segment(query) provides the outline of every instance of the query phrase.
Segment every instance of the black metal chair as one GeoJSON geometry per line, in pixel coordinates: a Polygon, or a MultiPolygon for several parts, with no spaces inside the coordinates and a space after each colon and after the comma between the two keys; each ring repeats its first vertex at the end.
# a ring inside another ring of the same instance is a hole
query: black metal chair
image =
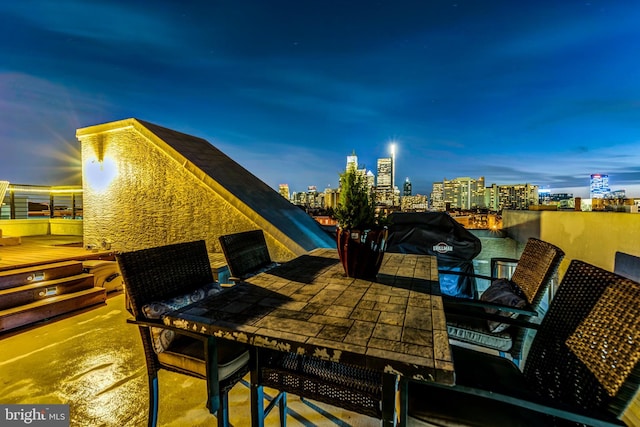
{"type": "MultiPolygon", "coordinates": [[[[564,256],[564,252],[554,245],[538,239],[529,238],[510,280],[474,275],[476,277],[492,280],[490,288],[494,290],[499,286],[506,289],[510,301],[514,301],[511,297],[516,294],[515,300],[521,302],[520,307],[508,305],[485,298],[491,293],[488,289],[479,299],[454,298],[443,296],[449,337],[454,345],[459,342],[475,345],[502,353],[508,353],[517,364],[521,360],[527,331],[523,326],[538,314],[538,308],[564,256]]],[[[499,290],[493,294],[503,296],[499,290]]]]}
{"type": "Polygon", "coordinates": [[[532,325],[537,331],[522,372],[508,359],[459,347],[452,347],[456,377],[456,386],[446,387],[424,383],[410,383],[408,409],[410,424],[447,425],[491,426],[624,425],[619,418],[638,390],[640,380],[640,284],[582,261],[574,260],[570,265],[549,308],[540,325],[532,325]]]}
{"type": "MultiPolygon", "coordinates": [[[[259,420],[257,425],[263,425],[264,419],[273,406],[275,398],[265,411],[263,407],[264,398],[263,387],[267,387],[277,390],[281,393],[280,420],[283,427],[286,423],[286,393],[292,393],[303,399],[308,399],[330,404],[347,410],[377,418],[383,418],[382,391],[384,376],[382,372],[357,366],[323,360],[313,357],[266,349],[255,348],[254,360],[257,362],[253,367],[251,374],[252,390],[252,418],[259,420]]],[[[269,256],[262,230],[251,231],[220,236],[220,242],[234,281],[239,281],[276,266],[269,256]]],[[[384,407],[393,406],[393,402],[384,407]]]]}
{"type": "Polygon", "coordinates": [[[159,403],[158,371],[162,369],[206,380],[208,393],[207,406],[212,413],[217,413],[218,426],[228,426],[228,391],[249,372],[249,353],[246,346],[233,342],[220,340],[183,331],[177,332],[166,328],[161,321],[162,309],[170,309],[217,290],[204,240],[121,253],[116,256],[123,277],[131,311],[135,318],[129,322],[138,325],[145,354],[149,385],[149,426],[156,426],[159,403]],[[219,370],[211,370],[209,366],[217,366],[219,370]]]}

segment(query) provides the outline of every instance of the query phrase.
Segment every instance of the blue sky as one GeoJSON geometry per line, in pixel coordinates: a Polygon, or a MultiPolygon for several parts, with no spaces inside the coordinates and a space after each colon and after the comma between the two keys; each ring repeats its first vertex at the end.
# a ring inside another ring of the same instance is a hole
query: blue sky
{"type": "Polygon", "coordinates": [[[375,172],[376,158],[389,156],[389,141],[397,141],[396,180],[412,179],[414,193],[430,194],[432,182],[447,178],[484,176],[487,184],[531,183],[556,192],[569,192],[587,198],[590,173],[608,173],[612,189],[626,189],[628,195],[640,197],[640,11],[639,1],[487,1],[371,1],[212,1],[26,0],[0,3],[0,179],[22,184],[80,184],[80,161],[75,129],[105,122],[134,117],[207,139],[272,187],[287,182],[292,191],[304,191],[308,185],[336,187],[347,156],[355,149],[361,164],[375,172]]]}

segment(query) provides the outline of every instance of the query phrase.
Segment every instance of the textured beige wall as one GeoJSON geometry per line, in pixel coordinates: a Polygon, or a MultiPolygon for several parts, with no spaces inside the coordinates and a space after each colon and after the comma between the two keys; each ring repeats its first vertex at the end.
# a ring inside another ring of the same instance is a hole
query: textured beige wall
{"type": "MultiPolygon", "coordinates": [[[[113,250],[126,251],[192,240],[205,239],[210,252],[222,252],[217,237],[224,234],[260,228],[255,221],[232,205],[192,172],[193,165],[189,165],[181,156],[160,141],[143,135],[131,126],[116,130],[78,136],[82,144],[83,177],[84,245],[92,244],[102,246],[105,241],[113,250]],[[101,156],[103,160],[101,171],[96,161],[101,156]],[[108,183],[100,182],[104,177],[111,178],[108,183]]],[[[265,235],[273,260],[283,261],[293,258],[295,254],[265,231],[265,235]]],[[[256,212],[250,212],[253,218],[260,218],[256,212]]]]}

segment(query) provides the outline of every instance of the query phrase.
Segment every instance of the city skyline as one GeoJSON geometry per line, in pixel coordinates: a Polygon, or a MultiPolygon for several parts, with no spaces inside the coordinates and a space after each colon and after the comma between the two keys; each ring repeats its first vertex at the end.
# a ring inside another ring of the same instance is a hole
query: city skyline
{"type": "MultiPolygon", "coordinates": [[[[389,185],[390,178],[386,177],[383,184],[379,183],[378,175],[380,170],[380,161],[389,160],[389,157],[382,157],[377,159],[377,173],[374,173],[372,169],[359,162],[358,154],[354,151],[350,155],[346,156],[346,169],[352,163],[357,163],[356,167],[364,170],[368,173],[373,174],[374,178],[375,186],[385,185],[389,185]]],[[[454,177],[446,177],[439,181],[433,181],[432,186],[438,183],[442,184],[443,180],[453,180],[461,178],[482,179],[486,182],[488,187],[494,184],[500,186],[520,185],[527,184],[539,186],[532,182],[505,182],[499,183],[486,180],[486,176],[482,175],[471,177],[464,177],[460,176],[454,177]]],[[[592,194],[594,176],[601,177],[605,177],[607,183],[606,186],[607,189],[604,194],[608,192],[613,193],[625,189],[613,189],[609,187],[608,180],[608,175],[596,173],[597,174],[590,174],[587,184],[589,194],[589,198],[592,198],[592,194]]],[[[328,186],[319,190],[317,186],[309,184],[303,189],[293,190],[292,193],[305,192],[311,188],[315,191],[321,192],[327,189],[335,189],[338,187],[328,186]]],[[[540,188],[540,192],[556,195],[566,193],[562,191],[552,191],[548,189],[540,188]]],[[[427,193],[418,193],[412,192],[412,195],[420,195],[429,196],[432,191],[431,187],[427,193]]],[[[407,180],[411,181],[411,177],[405,177],[402,181],[402,185],[407,180]]],[[[403,190],[396,180],[395,187],[399,190],[403,190]]],[[[288,183],[282,183],[278,186],[286,185],[289,189],[288,183]]],[[[567,193],[572,195],[574,193],[567,193]]]]}
{"type": "Polygon", "coordinates": [[[355,150],[366,169],[376,171],[376,159],[389,157],[389,144],[396,142],[395,168],[397,184],[409,176],[415,194],[429,194],[433,182],[460,177],[484,177],[497,184],[530,183],[543,189],[588,198],[590,174],[608,174],[612,190],[624,189],[629,197],[640,197],[640,54],[640,3],[635,2],[466,0],[453,2],[312,2],[276,1],[215,2],[125,1],[36,0],[28,2],[3,2],[0,8],[2,26],[0,76],[0,179],[20,184],[80,184],[80,146],[74,135],[77,128],[133,117],[208,140],[275,190],[286,181],[292,191],[303,191],[307,186],[336,187],[345,156],[355,150]]]}

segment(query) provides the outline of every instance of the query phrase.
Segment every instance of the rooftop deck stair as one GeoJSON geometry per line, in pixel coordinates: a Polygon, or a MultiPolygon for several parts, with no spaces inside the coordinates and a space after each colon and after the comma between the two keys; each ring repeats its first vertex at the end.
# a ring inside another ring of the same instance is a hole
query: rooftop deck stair
{"type": "Polygon", "coordinates": [[[4,246],[17,245],[21,244],[21,238],[17,237],[3,236],[2,231],[0,228],[0,246],[4,246]]]}
{"type": "Polygon", "coordinates": [[[82,261],[66,261],[0,271],[0,333],[93,305],[103,303],[106,299],[106,289],[94,286],[94,274],[84,273],[82,261]]]}

